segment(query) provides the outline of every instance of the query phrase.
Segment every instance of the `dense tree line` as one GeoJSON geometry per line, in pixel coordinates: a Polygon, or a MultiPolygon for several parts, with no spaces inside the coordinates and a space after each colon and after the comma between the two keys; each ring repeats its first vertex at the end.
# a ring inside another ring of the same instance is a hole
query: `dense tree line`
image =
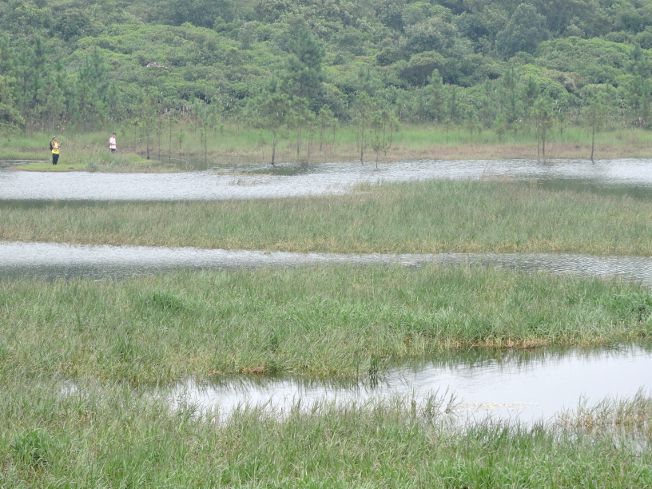
{"type": "Polygon", "coordinates": [[[381,119],[488,127],[504,132],[526,126],[544,134],[553,123],[651,127],[652,71],[652,2],[646,0],[137,0],[4,0],[0,20],[0,124],[6,127],[42,129],[73,125],[83,128],[120,120],[150,120],[152,116],[193,117],[204,126],[216,117],[268,128],[275,133],[287,128],[324,127],[339,121],[378,125],[381,119]]]}

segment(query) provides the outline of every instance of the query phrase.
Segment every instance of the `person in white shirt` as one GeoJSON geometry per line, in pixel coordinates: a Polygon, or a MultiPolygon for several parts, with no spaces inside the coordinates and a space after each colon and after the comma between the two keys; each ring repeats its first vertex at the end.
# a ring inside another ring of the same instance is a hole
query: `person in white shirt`
{"type": "Polygon", "coordinates": [[[114,134],[113,132],[109,139],[109,148],[112,153],[116,152],[117,150],[117,144],[115,132],[114,134]]]}

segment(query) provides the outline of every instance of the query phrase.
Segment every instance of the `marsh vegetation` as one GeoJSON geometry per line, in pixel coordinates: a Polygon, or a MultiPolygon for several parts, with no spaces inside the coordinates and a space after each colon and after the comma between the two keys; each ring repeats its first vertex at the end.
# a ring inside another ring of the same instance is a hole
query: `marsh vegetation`
{"type": "MultiPolygon", "coordinates": [[[[649,288],[620,280],[555,276],[472,266],[359,266],[345,265],[174,272],[119,279],[0,277],[0,487],[485,487],[652,487],[652,405],[648,393],[580,408],[548,425],[486,420],[461,429],[445,423],[452,410],[436,396],[420,404],[407,399],[339,406],[324,404],[307,412],[297,408],[283,418],[262,409],[240,409],[226,422],[189,404],[176,409],[146,391],[190,378],[204,380],[277,375],[354,382],[380,375],[389,365],[417,358],[448,357],[463,349],[532,349],[543,345],[592,346],[651,342],[652,298],[649,288]]],[[[0,22],[0,160],[33,160],[19,166],[24,170],[134,173],[209,170],[273,162],[256,175],[272,178],[308,171],[314,162],[434,159],[569,158],[650,157],[652,115],[652,10],[646,2],[499,0],[493,2],[301,0],[7,1],[0,22]],[[47,142],[54,133],[63,141],[59,166],[48,165],[47,142]],[[108,152],[110,132],[118,133],[118,153],[108,152]]],[[[362,186],[344,196],[234,202],[66,202],[58,200],[0,202],[0,240],[298,251],[363,252],[535,252],[652,257],[651,189],[603,188],[566,182],[510,182],[508,176],[499,182],[432,182],[362,186]]],[[[18,173],[1,162],[0,186],[18,173]]]]}
{"type": "Polygon", "coordinates": [[[651,430],[652,403],[643,397],[627,402],[611,402],[567,416],[558,424],[525,427],[515,423],[486,421],[464,430],[446,428],[444,406],[436,396],[424,404],[412,404],[407,400],[380,404],[370,403],[340,409],[326,403],[307,414],[295,409],[284,421],[264,411],[243,408],[227,423],[216,423],[212,415],[198,416],[191,406],[172,413],[164,403],[157,403],[117,383],[100,390],[92,386],[64,394],[58,382],[38,381],[5,381],[0,402],[0,457],[3,461],[0,478],[3,485],[18,487],[41,487],[79,484],[88,487],[286,487],[349,487],[359,485],[374,487],[502,487],[518,485],[541,488],[550,486],[592,488],[598,482],[621,487],[647,487],[652,479],[651,430]]]}
{"type": "Polygon", "coordinates": [[[208,202],[131,203],[67,202],[0,202],[3,222],[0,232],[0,239],[18,241],[51,241],[94,244],[127,244],[210,248],[300,251],[423,253],[452,252],[567,252],[600,255],[652,256],[652,194],[648,190],[636,194],[604,192],[599,188],[531,183],[487,182],[429,182],[365,186],[351,195],[313,198],[208,202]]]}
{"type": "MultiPolygon", "coordinates": [[[[25,160],[17,168],[30,171],[166,172],[200,170],[255,163],[270,163],[269,138],[264,131],[228,125],[213,129],[203,147],[199,131],[185,122],[174,127],[175,139],[183,139],[183,148],[150,148],[149,157],[145,140],[138,130],[128,124],[120,124],[116,130],[120,136],[118,153],[109,153],[106,147],[107,132],[73,132],[62,137],[63,146],[61,163],[55,167],[48,162],[47,142],[51,136],[46,133],[7,133],[0,142],[0,160],[25,160]]],[[[535,134],[526,130],[515,134],[499,134],[491,129],[472,131],[464,127],[431,126],[408,124],[398,130],[389,149],[379,155],[380,161],[486,159],[537,158],[535,134]]],[[[297,156],[293,137],[278,143],[276,150],[276,163],[290,163],[308,168],[317,162],[357,161],[354,127],[343,125],[332,132],[326,145],[318,140],[305,141],[303,151],[297,156]]],[[[595,158],[649,157],[652,138],[649,131],[634,128],[600,132],[596,137],[601,143],[595,158]]],[[[549,135],[547,158],[588,158],[590,153],[588,130],[580,127],[549,135]]],[[[268,172],[283,174],[284,168],[276,169],[270,166],[268,172]]],[[[373,154],[367,164],[373,166],[375,158],[373,154]]]]}
{"type": "Polygon", "coordinates": [[[66,281],[13,280],[0,282],[2,377],[96,379],[104,382],[127,381],[135,385],[175,382],[192,375],[200,379],[245,373],[282,374],[306,378],[364,379],[372,369],[383,369],[402,360],[420,358],[448,350],[473,347],[518,348],[551,345],[603,345],[652,339],[652,299],[647,290],[633,284],[476,268],[428,266],[422,268],[384,267],[319,266],[306,268],[187,272],[133,278],[119,281],[82,279],[66,281]]]}
{"type": "MultiPolygon", "coordinates": [[[[174,272],[115,280],[79,278],[44,280],[12,277],[0,280],[0,414],[6,421],[0,429],[1,482],[10,486],[39,487],[68,483],[111,486],[146,485],[175,487],[204,486],[366,485],[372,486],[505,485],[594,487],[596,477],[613,485],[646,487],[650,480],[650,401],[645,392],[627,401],[582,407],[554,423],[525,426],[515,421],[482,421],[462,430],[448,423],[451,411],[437,396],[421,404],[405,398],[337,406],[325,403],[306,412],[296,408],[282,418],[266,409],[242,407],[224,422],[188,403],[176,408],[147,392],[191,377],[201,381],[286,376],[307,380],[370,382],[392,366],[417,359],[455,356],[455,352],[472,348],[505,350],[554,346],[601,346],[652,341],[652,297],[648,288],[622,281],[528,273],[473,266],[428,265],[419,267],[346,265],[174,272]]],[[[2,201],[0,239],[313,251],[569,251],[598,254],[650,256],[650,191],[611,187],[609,191],[571,182],[501,182],[427,182],[360,186],[353,194],[334,197],[213,202],[102,202],[2,201]]]]}

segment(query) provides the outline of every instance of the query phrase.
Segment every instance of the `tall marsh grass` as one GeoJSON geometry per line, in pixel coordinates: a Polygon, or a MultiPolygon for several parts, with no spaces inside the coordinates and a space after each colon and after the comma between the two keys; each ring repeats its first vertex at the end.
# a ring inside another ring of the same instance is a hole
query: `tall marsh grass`
{"type": "Polygon", "coordinates": [[[0,281],[0,379],[50,377],[130,382],[134,385],[176,381],[191,376],[202,379],[242,373],[292,375],[305,378],[356,379],[381,373],[392,362],[427,356],[444,350],[473,347],[514,348],[547,345],[597,345],[652,340],[652,298],[648,291],[630,284],[478,268],[426,266],[415,270],[398,267],[317,267],[178,273],[116,281],[82,279],[47,281],[30,280],[0,281]]]}
{"type": "Polygon", "coordinates": [[[24,204],[0,201],[0,239],[23,241],[51,241],[96,244],[124,244],[236,249],[262,249],[292,251],[369,252],[567,252],[600,255],[652,256],[652,192],[641,192],[635,196],[569,187],[556,188],[537,184],[495,182],[429,182],[365,186],[354,194],[329,197],[249,201],[150,203],[81,203],[47,202],[24,204]]]}
{"type": "Polygon", "coordinates": [[[242,410],[226,423],[215,423],[210,417],[198,418],[189,410],[173,412],[165,405],[118,385],[63,395],[55,382],[5,383],[0,401],[0,461],[0,484],[5,487],[39,488],[46,487],[156,487],[175,488],[202,487],[391,487],[401,488],[424,487],[477,488],[512,487],[544,488],[555,487],[593,488],[598,487],[645,488],[652,482],[652,436],[649,431],[635,443],[616,443],[611,432],[575,432],[570,436],[550,425],[527,428],[514,423],[484,422],[464,431],[444,428],[437,412],[401,402],[359,405],[341,409],[327,404],[307,414],[298,410],[282,421],[258,410],[242,410]]]}

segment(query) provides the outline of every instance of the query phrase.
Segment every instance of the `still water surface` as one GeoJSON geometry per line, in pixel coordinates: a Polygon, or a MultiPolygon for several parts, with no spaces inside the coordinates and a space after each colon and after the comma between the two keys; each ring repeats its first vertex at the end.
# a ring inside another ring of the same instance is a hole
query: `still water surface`
{"type": "Polygon", "coordinates": [[[156,174],[67,172],[61,173],[12,171],[0,168],[0,200],[116,200],[139,201],[214,200],[295,197],[302,196],[340,194],[351,191],[356,185],[370,183],[430,180],[470,180],[497,179],[550,181],[554,180],[575,181],[598,185],[618,185],[636,188],[652,188],[652,160],[636,159],[620,159],[595,162],[580,160],[558,160],[545,163],[529,160],[451,161],[411,161],[383,164],[376,169],[373,164],[339,163],[309,165],[309,170],[293,175],[268,175],[258,172],[266,167],[259,165],[198,172],[156,174]]]}
{"type": "Polygon", "coordinates": [[[652,257],[594,256],[566,254],[468,253],[414,254],[362,254],[306,253],[263,251],[129,246],[96,246],[25,242],[0,242],[0,277],[14,277],[28,276],[49,278],[83,276],[99,278],[106,277],[115,278],[173,270],[271,266],[289,266],[327,264],[375,265],[394,264],[409,266],[418,266],[428,263],[447,265],[465,265],[492,266],[527,271],[604,278],[619,278],[652,287],[652,257]]]}
{"type": "Polygon", "coordinates": [[[189,380],[156,395],[166,400],[176,409],[190,406],[202,413],[215,412],[224,419],[240,407],[259,407],[282,416],[300,403],[300,409],[308,411],[324,403],[345,406],[398,399],[423,405],[431,395],[443,401],[452,400],[453,414],[463,420],[482,420],[488,417],[498,420],[516,420],[527,424],[551,420],[564,412],[573,411],[581,405],[592,407],[605,400],[631,399],[638,393],[652,396],[652,347],[623,346],[605,350],[527,351],[489,352],[472,351],[418,365],[393,369],[376,381],[351,386],[290,380],[266,380],[240,379],[213,384],[202,384],[189,380]]]}

